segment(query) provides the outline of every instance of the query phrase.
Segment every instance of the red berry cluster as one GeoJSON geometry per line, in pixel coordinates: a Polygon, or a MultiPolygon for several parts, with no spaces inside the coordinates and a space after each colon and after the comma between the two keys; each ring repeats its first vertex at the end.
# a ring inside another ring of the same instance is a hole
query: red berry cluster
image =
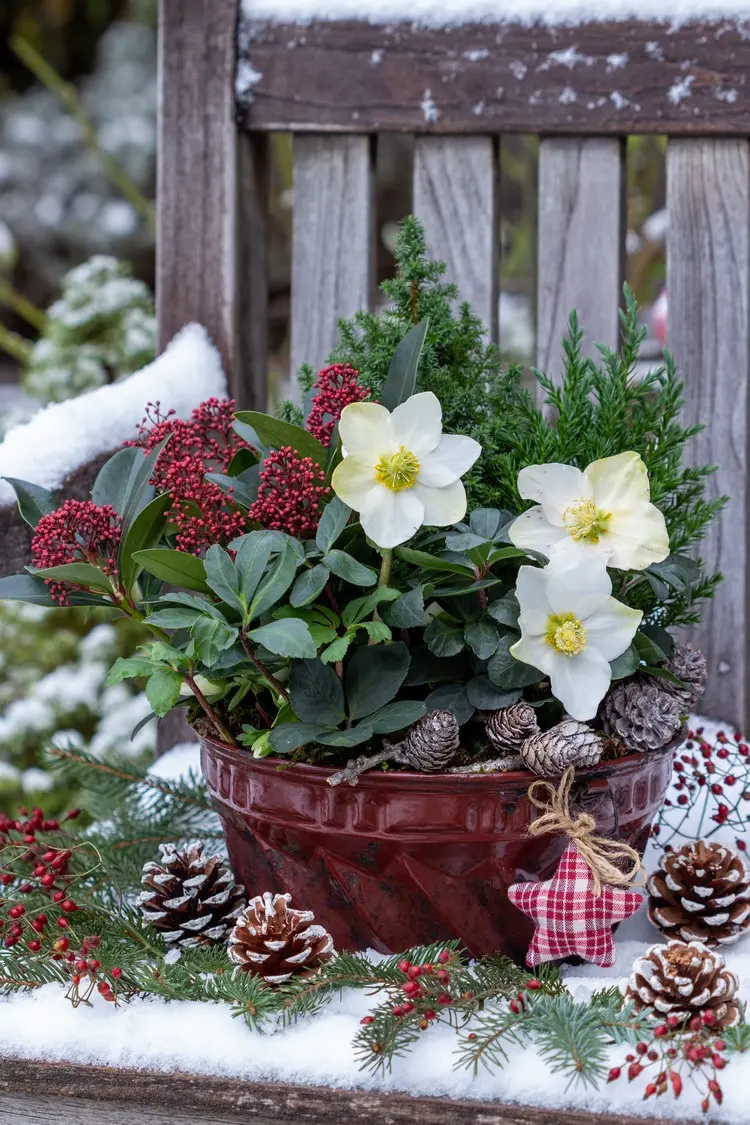
{"type": "Polygon", "coordinates": [[[747,846],[744,838],[750,818],[750,749],[738,732],[731,739],[720,730],[713,746],[703,738],[703,727],[689,732],[674,765],[676,777],[670,795],[663,803],[658,820],[651,831],[665,847],[675,839],[693,840],[697,838],[709,838],[721,828],[728,828],[736,833],[736,846],[741,851],[746,851],[747,846]],[[695,824],[691,814],[699,802],[701,806],[699,824],[695,824]]]}
{"type": "Polygon", "coordinates": [[[166,438],[170,439],[158,459],[151,482],[159,492],[170,494],[173,502],[167,517],[177,530],[176,547],[183,552],[197,554],[215,543],[225,544],[246,530],[247,519],[217,485],[204,479],[207,472],[226,473],[232,459],[239,450],[252,448],[233,429],[234,400],[211,398],[196,407],[189,421],[176,418],[173,409],[162,415],[158,404],[147,404],[145,416],[138,428],[138,439],[125,445],[142,447],[146,455],[166,438]]]}
{"type": "Polygon", "coordinates": [[[320,519],[322,499],[331,491],[325,484],[325,474],[309,457],[303,457],[289,446],[267,454],[259,478],[258,497],[248,511],[248,517],[266,528],[282,531],[297,538],[304,539],[314,536],[320,519]]]}
{"type": "Polygon", "coordinates": [[[312,388],[315,392],[305,428],[316,437],[325,447],[329,446],[333,432],[344,408],[350,404],[368,399],[371,393],[370,389],[361,385],[358,381],[359,372],[347,365],[335,364],[321,370],[312,388]]]}
{"type": "MultiPolygon", "coordinates": [[[[398,987],[403,996],[391,1008],[392,1015],[400,1019],[412,1016],[417,1022],[420,1029],[425,1031],[438,1017],[439,1011],[450,1007],[458,997],[455,993],[451,968],[459,962],[456,955],[444,949],[437,957],[438,964],[415,964],[404,958],[398,964],[398,970],[403,976],[403,983],[398,987]]],[[[360,1022],[366,1026],[376,1021],[374,1016],[365,1016],[360,1022]]],[[[380,1045],[376,1043],[371,1046],[374,1053],[379,1053],[380,1045]]]]}
{"type": "MultiPolygon", "coordinates": [[[[41,569],[78,562],[84,562],[94,565],[106,575],[117,578],[117,554],[121,536],[121,520],[112,505],[98,506],[91,501],[67,500],[61,507],[43,516],[37,524],[31,546],[34,566],[41,569]]],[[[68,604],[68,594],[73,589],[82,589],[80,585],[48,580],[51,598],[62,606],[68,604]]]]}
{"type": "Polygon", "coordinates": [[[667,1093],[670,1089],[675,1098],[679,1098],[684,1086],[685,1078],[689,1078],[703,1096],[701,1106],[703,1112],[709,1112],[712,1097],[717,1104],[722,1104],[723,1094],[717,1075],[728,1064],[725,1055],[726,1045],[712,1030],[715,1020],[714,1012],[707,1010],[692,1018],[687,1026],[675,1015],[669,1016],[665,1022],[654,1027],[651,1042],[641,1041],[636,1045],[635,1052],[626,1055],[624,1065],[611,1068],[607,1081],[614,1082],[625,1073],[630,1083],[645,1073],[648,1079],[644,1094],[644,1100],[667,1093]]]}

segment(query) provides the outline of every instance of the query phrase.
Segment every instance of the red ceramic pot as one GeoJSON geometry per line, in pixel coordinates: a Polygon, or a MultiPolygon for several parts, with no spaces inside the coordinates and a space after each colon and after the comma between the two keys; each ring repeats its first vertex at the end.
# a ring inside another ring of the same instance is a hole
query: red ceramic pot
{"type": "MultiPolygon", "coordinates": [[[[332,935],[338,949],[394,951],[456,937],[474,956],[499,951],[523,962],[533,931],[532,923],[507,900],[507,887],[515,881],[548,879],[553,874],[566,841],[559,837],[530,838],[526,832],[536,812],[526,796],[531,776],[522,771],[474,776],[430,775],[405,772],[367,773],[356,787],[327,785],[332,769],[260,759],[205,738],[202,743],[202,764],[209,790],[221,816],[234,873],[252,893],[289,891],[297,905],[311,910],[332,935]]],[[[595,816],[598,832],[624,840],[642,853],[671,776],[673,750],[665,749],[578,771],[574,793],[575,808],[595,816]]]]}

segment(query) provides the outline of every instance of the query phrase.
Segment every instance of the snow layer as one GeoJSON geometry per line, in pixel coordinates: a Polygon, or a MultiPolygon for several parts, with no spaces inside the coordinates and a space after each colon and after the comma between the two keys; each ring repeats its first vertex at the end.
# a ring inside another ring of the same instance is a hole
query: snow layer
{"type": "MultiPolygon", "coordinates": [[[[226,381],[219,356],[203,327],[191,323],[178,334],[165,352],[152,363],[124,381],[98,389],[80,397],[52,405],[36,414],[31,420],[10,430],[0,445],[0,477],[9,476],[32,482],[51,490],[58,488],[69,474],[99,455],[117,449],[126,440],[133,438],[148,402],[160,402],[163,410],[174,409],[178,417],[188,417],[194,407],[207,398],[226,395],[226,381]]],[[[0,482],[0,506],[15,504],[15,494],[8,483],[0,482]]]]}
{"type": "Polygon", "coordinates": [[[439,26],[477,22],[502,22],[533,23],[537,21],[551,25],[568,25],[588,21],[623,20],[633,18],[656,20],[678,24],[697,18],[750,18],[750,2],[746,0],[663,0],[657,5],[651,0],[511,0],[505,3],[500,0],[372,0],[365,12],[358,0],[243,0],[243,13],[246,20],[266,19],[271,21],[304,23],[316,19],[366,19],[375,24],[401,20],[411,23],[439,26]]]}
{"type": "MultiPolygon", "coordinates": [[[[349,990],[317,1015],[265,1034],[253,1033],[224,1006],[198,1003],[136,1000],[118,1010],[95,994],[93,1007],[74,1010],[54,983],[34,993],[0,999],[0,1055],[49,1060],[239,1077],[244,1079],[384,1090],[405,1090],[416,1095],[446,1096],[559,1108],[583,1108],[593,1113],[629,1113],[680,1121],[701,1118],[698,1094],[688,1083],[679,1102],[670,1097],[643,1103],[643,1082],[620,1082],[592,1091],[576,1086],[569,1089],[566,1077],[550,1073],[534,1049],[511,1047],[505,1069],[473,1077],[470,1071],[454,1070],[456,1035],[444,1027],[431,1028],[407,1057],[394,1060],[392,1073],[378,1078],[361,1073],[351,1045],[369,1002],[363,992],[349,990]]],[[[659,940],[643,909],[617,931],[617,964],[605,970],[588,965],[565,969],[567,984],[576,999],[584,1002],[596,989],[615,983],[624,986],[634,962],[647,945],[659,940]]],[[[721,1078],[725,1103],[712,1109],[711,1121],[748,1125],[747,1090],[750,1083],[750,1055],[734,1056],[721,1078]]],[[[197,766],[198,745],[187,743],[176,747],[151,768],[156,775],[176,779],[197,766]]],[[[741,999],[750,1000],[750,938],[726,951],[727,964],[739,978],[741,999]]],[[[704,726],[704,737],[711,742],[722,725],[696,719],[692,725],[704,726]]],[[[621,1065],[627,1047],[611,1047],[606,1066],[621,1065]]],[[[652,845],[646,858],[647,868],[653,869],[660,849],[652,845]]]]}

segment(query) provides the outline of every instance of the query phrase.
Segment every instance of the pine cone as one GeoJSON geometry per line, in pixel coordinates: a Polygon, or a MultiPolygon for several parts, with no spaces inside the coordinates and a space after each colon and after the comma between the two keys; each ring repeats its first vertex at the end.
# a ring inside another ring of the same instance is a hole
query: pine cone
{"type": "Polygon", "coordinates": [[[146,888],[137,899],[144,921],[159,930],[165,942],[182,948],[203,947],[226,941],[234,923],[241,913],[246,899],[245,889],[235,882],[233,875],[219,856],[205,856],[203,843],[192,842],[179,852],[173,843],[160,845],[161,863],[148,862],[143,867],[142,884],[146,888]]]}
{"type": "Polygon", "coordinates": [[[539,732],[535,710],[522,700],[509,706],[489,713],[485,718],[485,728],[488,739],[493,746],[502,752],[513,754],[517,753],[524,742],[539,732]]]}
{"type": "Polygon", "coordinates": [[[460,742],[458,722],[452,711],[438,710],[430,713],[414,724],[409,731],[405,740],[400,746],[400,750],[406,763],[415,770],[422,772],[440,772],[449,765],[460,742]]]}
{"type": "Polygon", "coordinates": [[[740,1010],[736,995],[738,984],[736,976],[726,969],[723,958],[698,942],[669,941],[666,945],[654,945],[635,963],[625,996],[634,1003],[636,1011],[650,1010],[663,1017],[674,1015],[686,1023],[695,1015],[710,1010],[714,1017],[713,1027],[718,1030],[737,1024],[740,1018],[740,1010]]]}
{"type": "Polygon", "coordinates": [[[720,844],[700,840],[683,845],[678,851],[666,851],[662,858],[662,866],[648,881],[650,921],[668,936],[687,942],[694,940],[711,947],[733,944],[750,928],[750,872],[739,854],[720,844]]]}
{"type": "Polygon", "coordinates": [[[668,665],[668,670],[682,682],[680,686],[665,680],[658,681],[662,690],[674,695],[680,701],[683,711],[689,710],[705,692],[707,677],[707,662],[705,654],[687,643],[676,647],[672,658],[668,665]]]}
{"type": "Polygon", "coordinates": [[[570,765],[582,767],[595,765],[600,759],[602,751],[602,741],[592,728],[585,724],[572,719],[566,719],[546,732],[540,732],[525,741],[519,751],[527,768],[544,777],[555,777],[561,775],[570,765]]]}
{"type": "Polygon", "coordinates": [[[668,744],[681,729],[683,708],[678,697],[662,689],[662,681],[637,678],[615,683],[605,698],[602,710],[602,727],[607,736],[617,736],[630,748],[641,752],[658,749],[668,744]]]}
{"type": "Polygon", "coordinates": [[[252,899],[240,916],[229,939],[228,955],[243,971],[263,977],[268,984],[276,985],[287,982],[293,975],[311,977],[322,964],[330,959],[334,952],[333,940],[322,926],[314,924],[313,912],[296,910],[290,907],[291,895],[266,893],[252,899]]]}

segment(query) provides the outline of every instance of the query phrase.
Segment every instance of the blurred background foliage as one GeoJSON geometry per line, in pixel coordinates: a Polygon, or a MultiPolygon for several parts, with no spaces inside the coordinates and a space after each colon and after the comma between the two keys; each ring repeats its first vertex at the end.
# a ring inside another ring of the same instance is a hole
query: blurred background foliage
{"type": "MultiPolygon", "coordinates": [[[[147,362],[155,350],[153,203],[156,179],[156,48],[157,0],[0,0],[0,434],[46,404],[126,376],[147,362]]],[[[104,757],[115,747],[138,757],[153,755],[156,730],[146,725],[130,742],[130,732],[149,709],[137,686],[106,687],[106,668],[115,656],[132,652],[140,637],[134,627],[77,609],[56,613],[0,602],[0,808],[38,801],[53,813],[76,795],[57,790],[39,765],[39,749],[51,740],[72,742],[104,757]]],[[[508,135],[500,144],[501,348],[505,358],[533,363],[535,344],[537,137],[508,135]]],[[[664,335],[665,145],[663,137],[630,137],[627,158],[627,273],[651,328],[651,354],[658,355],[664,335]]],[[[279,391],[287,378],[293,189],[291,137],[279,134],[272,139],[273,162],[270,186],[270,379],[279,391]]],[[[378,281],[391,275],[397,223],[411,210],[412,139],[399,134],[379,137],[376,168],[378,281]]]]}

